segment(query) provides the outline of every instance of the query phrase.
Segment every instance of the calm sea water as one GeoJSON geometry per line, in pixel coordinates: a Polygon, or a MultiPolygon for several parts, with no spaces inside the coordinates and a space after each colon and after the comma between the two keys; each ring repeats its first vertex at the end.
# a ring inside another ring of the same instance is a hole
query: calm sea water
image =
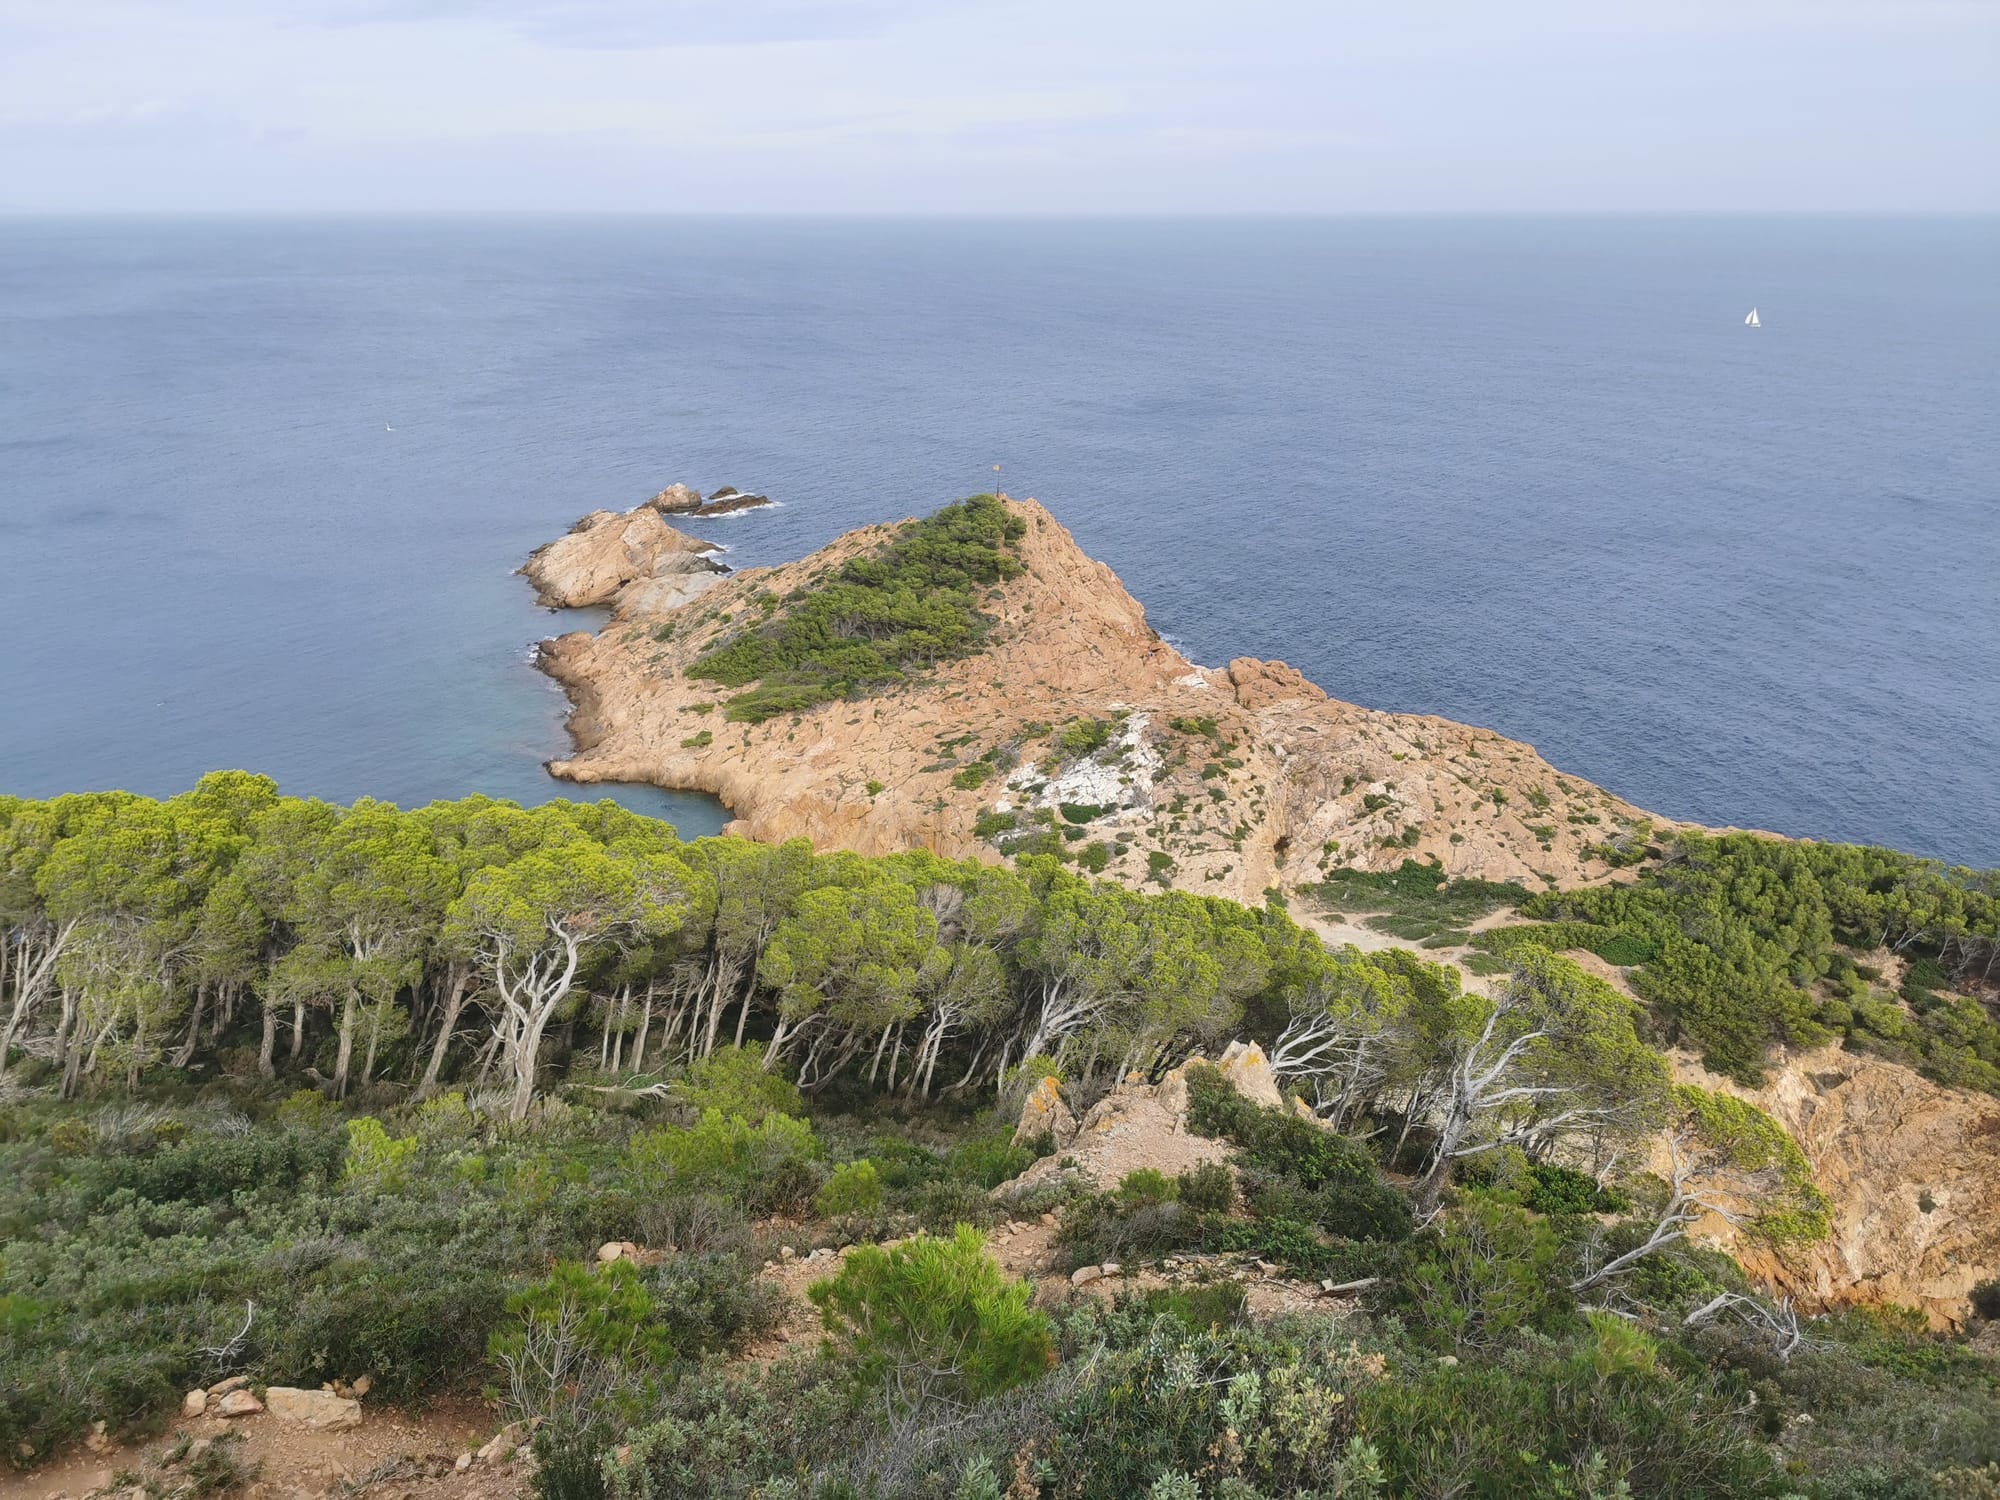
{"type": "MultiPolygon", "coordinates": [[[[108,785],[168,794],[218,765],[266,770],[292,792],[415,802],[478,791],[533,800],[563,793],[539,765],[563,748],[560,696],[528,666],[530,642],[569,624],[535,609],[513,567],[587,508],[631,505],[670,480],[767,490],[784,508],[712,523],[739,563],[794,557],[845,530],[995,485],[1041,498],[1147,602],[1156,626],[1199,661],[1281,656],[1343,698],[1472,721],[1533,742],[1556,764],[1663,813],[2000,862],[2000,220],[1471,220],[1112,223],[406,220],[0,223],[0,790],[32,795],[108,785]]],[[[723,817],[708,800],[634,789],[627,800],[703,832],[723,817]]]]}

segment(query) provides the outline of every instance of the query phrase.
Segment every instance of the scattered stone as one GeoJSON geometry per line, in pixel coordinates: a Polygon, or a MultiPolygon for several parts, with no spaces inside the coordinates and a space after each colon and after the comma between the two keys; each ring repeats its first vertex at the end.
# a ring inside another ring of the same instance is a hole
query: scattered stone
{"type": "Polygon", "coordinates": [[[526,1433],[525,1424],[517,1421],[502,1428],[477,1451],[476,1458],[482,1462],[497,1462],[511,1456],[524,1440],[526,1433]]]}
{"type": "Polygon", "coordinates": [[[1105,1277],[1114,1277],[1122,1275],[1122,1264],[1115,1262],[1102,1263],[1101,1270],[1105,1277]]]}
{"type": "Polygon", "coordinates": [[[1058,1221],[1057,1215],[1052,1212],[1045,1212],[1040,1217],[1040,1222],[1045,1225],[1050,1226],[1056,1225],[1058,1221]]]}
{"type": "Polygon", "coordinates": [[[206,1388],[206,1394],[212,1398],[221,1396],[246,1387],[249,1383],[249,1378],[244,1375],[236,1375],[213,1384],[206,1388]]]}
{"type": "Polygon", "coordinates": [[[1281,1268],[1276,1264],[1259,1258],[1256,1262],[1257,1270],[1266,1275],[1276,1275],[1281,1268]]]}
{"type": "Polygon", "coordinates": [[[475,1456],[470,1450],[461,1454],[454,1463],[454,1471],[461,1473],[465,1472],[471,1468],[475,1456]]]}
{"type": "Polygon", "coordinates": [[[208,1396],[206,1390],[197,1388],[186,1393],[183,1400],[182,1413],[183,1417],[199,1417],[205,1413],[208,1402],[208,1396]]]}
{"type": "Polygon", "coordinates": [[[1072,1273],[1070,1279],[1073,1286],[1081,1286],[1095,1281],[1102,1278],[1104,1273],[1101,1267],[1097,1265],[1086,1265],[1077,1269],[1072,1273]]]}
{"type": "Polygon", "coordinates": [[[796,1251],[794,1247],[789,1245],[782,1245],[779,1250],[779,1256],[782,1261],[789,1262],[796,1258],[796,1251]]]}
{"type": "Polygon", "coordinates": [[[261,1414],[266,1408],[248,1389],[239,1388],[224,1394],[217,1409],[220,1416],[232,1419],[261,1414]]]}
{"type": "Polygon", "coordinates": [[[273,1386],[266,1390],[266,1404],[271,1414],[276,1418],[318,1430],[339,1431],[359,1427],[363,1418],[358,1400],[331,1392],[273,1386]]]}

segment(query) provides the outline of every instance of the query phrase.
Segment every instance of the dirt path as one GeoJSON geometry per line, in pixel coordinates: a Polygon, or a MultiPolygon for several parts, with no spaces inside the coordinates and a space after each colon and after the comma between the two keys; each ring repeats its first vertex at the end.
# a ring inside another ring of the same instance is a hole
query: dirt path
{"type": "Polygon", "coordinates": [[[210,1416],[178,1420],[158,1438],[128,1446],[108,1445],[97,1452],[83,1446],[56,1463],[30,1473],[0,1472],[0,1500],[72,1500],[122,1484],[147,1484],[155,1495],[171,1489],[181,1467],[164,1462],[182,1440],[226,1444],[238,1463],[254,1476],[243,1493],[247,1500],[309,1500],[318,1496],[373,1496],[385,1500],[518,1500],[530,1490],[525,1465],[512,1462],[476,1462],[461,1472],[455,1467],[460,1456],[478,1448],[496,1429],[499,1419],[482,1402],[440,1402],[419,1415],[388,1407],[365,1407],[361,1426],[344,1432],[321,1432],[265,1414],[233,1419],[210,1416]]]}

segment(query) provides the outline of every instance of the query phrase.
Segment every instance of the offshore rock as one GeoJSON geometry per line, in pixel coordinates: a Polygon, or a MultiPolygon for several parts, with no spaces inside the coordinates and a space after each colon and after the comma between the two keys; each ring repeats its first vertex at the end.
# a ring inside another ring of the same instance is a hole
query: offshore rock
{"type": "Polygon", "coordinates": [[[675,530],[649,502],[623,514],[603,509],[582,517],[567,535],[535,550],[521,570],[534,586],[540,603],[553,609],[621,603],[621,594],[633,585],[673,579],[673,607],[688,602],[727,570],[709,557],[718,547],[675,530]]]}

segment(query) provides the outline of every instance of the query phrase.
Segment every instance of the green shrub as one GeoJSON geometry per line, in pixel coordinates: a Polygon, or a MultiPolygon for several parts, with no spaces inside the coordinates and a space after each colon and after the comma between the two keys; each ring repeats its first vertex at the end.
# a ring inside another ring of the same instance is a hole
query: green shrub
{"type": "Polygon", "coordinates": [[[348,1121],[348,1143],[343,1182],[379,1190],[394,1190],[408,1180],[409,1162],[419,1146],[416,1136],[392,1138],[378,1119],[365,1116],[348,1121]]]}
{"type": "Polygon", "coordinates": [[[696,1061],[670,1089],[675,1101],[698,1113],[713,1110],[760,1124],[768,1114],[782,1114],[797,1117],[804,1115],[803,1099],[796,1087],[779,1072],[765,1070],[763,1043],[751,1042],[744,1045],[719,1047],[706,1058],[696,1061]]]}
{"type": "Polygon", "coordinates": [[[1180,1174],[1178,1180],[1178,1199],[1190,1212],[1226,1214],[1235,1206],[1236,1190],[1233,1176],[1227,1167],[1218,1163],[1203,1163],[1190,1171],[1180,1174]]]}
{"type": "Polygon", "coordinates": [[[984,761],[976,761],[958,770],[951,778],[951,785],[958,790],[976,790],[985,784],[995,772],[994,765],[984,761]]]}
{"type": "Polygon", "coordinates": [[[722,1192],[738,1194],[751,1206],[766,1211],[795,1208],[809,1202],[820,1186],[815,1165],[821,1150],[808,1122],[775,1112],[756,1122],[709,1107],[694,1126],[684,1129],[666,1128],[635,1135],[627,1152],[634,1179],[642,1193],[722,1192]]]}
{"type": "Polygon", "coordinates": [[[1601,1187],[1591,1175],[1553,1164],[1536,1163],[1528,1167],[1523,1202],[1530,1210],[1549,1215],[1614,1213],[1626,1211],[1632,1205],[1624,1194],[1601,1187]]]}
{"type": "Polygon", "coordinates": [[[1148,1317],[1170,1316],[1196,1330],[1231,1327],[1243,1321],[1246,1315],[1247,1295],[1242,1285],[1234,1280],[1219,1280],[1191,1286],[1155,1288],[1142,1294],[1142,1304],[1148,1317]]]}
{"type": "Polygon", "coordinates": [[[1153,1168],[1141,1168],[1125,1175],[1115,1192],[1115,1196],[1123,1206],[1134,1207],[1174,1202],[1179,1196],[1179,1181],[1153,1168]]]}
{"type": "Polygon", "coordinates": [[[1068,759],[1076,759],[1091,755],[1108,744],[1116,727],[1113,721],[1101,719],[1079,719],[1066,724],[1055,736],[1054,747],[1061,756],[1068,759]]]}
{"type": "Polygon", "coordinates": [[[1525,1330],[1555,1331],[1571,1317],[1574,1301],[1564,1286],[1560,1244],[1547,1224],[1513,1205],[1477,1198],[1446,1216],[1415,1240],[1387,1300],[1420,1337],[1456,1352],[1491,1349],[1506,1344],[1525,1330]]]}
{"type": "Polygon", "coordinates": [[[757,1276],[758,1263],[741,1249],[682,1250],[669,1255],[646,1273],[646,1286],[653,1300],[655,1321],[670,1347],[683,1356],[732,1350],[773,1326],[781,1314],[785,1294],[757,1276]]]}
{"type": "Polygon", "coordinates": [[[871,1212],[880,1207],[883,1199],[883,1185],[873,1162],[864,1159],[838,1166],[815,1198],[815,1211],[823,1217],[871,1212]]]}
{"type": "Polygon", "coordinates": [[[1041,1375],[1054,1361],[1054,1334],[1046,1316],[1030,1307],[1031,1287],[1008,1279],[986,1252],[982,1235],[963,1226],[946,1239],[920,1234],[891,1249],[865,1245],[850,1254],[835,1277],[811,1285],[808,1295],[819,1310],[830,1343],[863,1385],[883,1390],[892,1406],[915,1408],[932,1399],[975,1400],[997,1394],[1041,1375]]]}
{"type": "Polygon", "coordinates": [[[941,662],[977,651],[992,620],[978,608],[978,589],[1021,573],[1015,545],[1025,528],[995,496],[981,495],[944,507],[927,518],[902,526],[881,550],[846,561],[831,580],[788,597],[780,611],[702,653],[687,667],[687,676],[733,687],[760,686],[726,701],[725,715],[732,721],[753,723],[835,699],[868,693],[941,662]]]}
{"type": "Polygon", "coordinates": [[[1039,1158],[1031,1145],[1015,1145],[1008,1134],[995,1135],[966,1142],[953,1149],[946,1158],[947,1169],[954,1177],[984,1190],[996,1188],[1023,1172],[1039,1158]]]}
{"type": "Polygon", "coordinates": [[[502,1360],[522,1355],[537,1334],[559,1334],[581,1352],[626,1363],[664,1366],[676,1352],[657,1318],[656,1304],[637,1265],[621,1258],[594,1269],[578,1261],[559,1262],[544,1280],[509,1297],[505,1307],[512,1324],[494,1334],[488,1347],[491,1357],[502,1360]]]}

